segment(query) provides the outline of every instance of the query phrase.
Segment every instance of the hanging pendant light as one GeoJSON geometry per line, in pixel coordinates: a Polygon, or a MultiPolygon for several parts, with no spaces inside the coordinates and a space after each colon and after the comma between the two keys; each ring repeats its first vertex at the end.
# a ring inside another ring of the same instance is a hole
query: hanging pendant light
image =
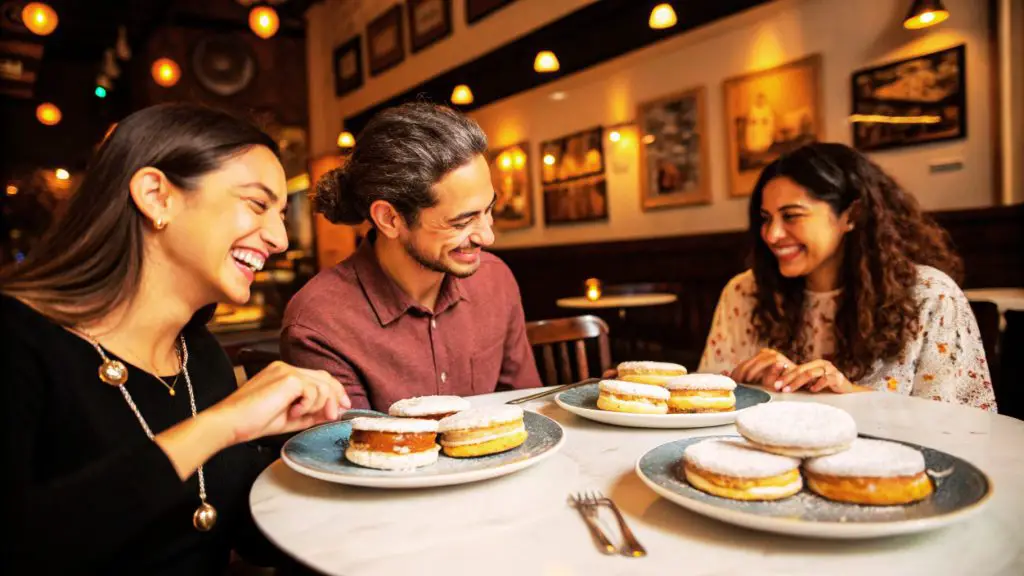
{"type": "Polygon", "coordinates": [[[36,117],[39,122],[47,126],[54,126],[61,122],[62,116],[61,110],[55,105],[49,102],[46,102],[39,105],[36,110],[36,117]]]}
{"type": "Polygon", "coordinates": [[[169,58],[160,58],[153,62],[151,73],[156,83],[161,86],[168,88],[174,86],[180,80],[181,74],[181,69],[175,61],[169,58]]]}
{"type": "Polygon", "coordinates": [[[671,28],[677,24],[677,16],[672,6],[667,3],[660,3],[652,11],[649,18],[649,27],[657,30],[671,28]]]}
{"type": "Polygon", "coordinates": [[[337,141],[337,146],[342,149],[350,149],[354,147],[355,143],[354,137],[351,132],[346,131],[342,131],[339,135],[337,141]]]}
{"type": "Polygon", "coordinates": [[[473,103],[474,99],[473,93],[467,85],[463,84],[460,84],[455,87],[451,96],[451,103],[459,105],[468,105],[473,103]]]}
{"type": "Polygon", "coordinates": [[[544,50],[539,52],[536,56],[534,64],[535,71],[542,73],[548,73],[558,71],[560,67],[559,61],[554,53],[548,50],[544,50]]]}
{"type": "Polygon", "coordinates": [[[23,23],[28,30],[37,35],[44,36],[51,34],[57,28],[59,21],[58,16],[54,9],[47,4],[42,2],[30,2],[23,7],[21,14],[23,23]]]}
{"type": "Polygon", "coordinates": [[[941,0],[914,0],[906,18],[903,23],[904,28],[914,30],[929,27],[940,23],[948,19],[950,15],[948,10],[944,6],[941,0]]]}
{"type": "Polygon", "coordinates": [[[253,7],[249,14],[249,25],[252,31],[259,37],[265,39],[269,39],[277,33],[280,25],[280,20],[276,11],[270,6],[261,5],[253,7]]]}

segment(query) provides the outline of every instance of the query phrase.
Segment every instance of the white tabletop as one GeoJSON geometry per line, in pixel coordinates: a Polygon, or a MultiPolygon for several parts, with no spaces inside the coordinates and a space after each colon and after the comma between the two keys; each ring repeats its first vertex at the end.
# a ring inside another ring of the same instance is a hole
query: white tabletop
{"type": "MultiPolygon", "coordinates": [[[[448,488],[400,491],[351,488],[307,478],[277,462],[263,473],[253,487],[250,500],[256,523],[272,541],[301,561],[327,574],[352,576],[413,574],[578,576],[603,574],[760,575],[1017,575],[1024,574],[1024,422],[966,407],[878,392],[847,395],[775,395],[779,399],[820,401],[841,407],[853,415],[861,432],[926,445],[967,459],[989,474],[995,488],[991,503],[978,516],[948,528],[922,535],[850,542],[801,539],[746,530],[699,516],[656,496],[632,471],[637,458],[650,448],[675,439],[735,432],[733,426],[693,430],[628,429],[594,423],[564,412],[548,398],[530,402],[523,407],[550,416],[566,428],[566,443],[558,454],[535,467],[499,479],[448,488]],[[569,492],[596,488],[616,500],[649,555],[641,559],[600,555],[578,513],[565,503],[569,492]]],[[[531,391],[513,391],[470,398],[474,405],[500,403],[531,391]]]]}
{"type": "Polygon", "coordinates": [[[677,301],[677,295],[670,293],[646,293],[642,294],[635,294],[603,296],[597,300],[590,300],[584,297],[570,297],[558,299],[556,303],[558,307],[565,308],[590,309],[625,308],[661,305],[677,301]]]}
{"type": "Polygon", "coordinates": [[[1024,288],[984,288],[982,289],[971,289],[964,292],[968,299],[972,300],[993,302],[998,306],[1001,312],[1008,310],[1024,310],[1024,288]]]}

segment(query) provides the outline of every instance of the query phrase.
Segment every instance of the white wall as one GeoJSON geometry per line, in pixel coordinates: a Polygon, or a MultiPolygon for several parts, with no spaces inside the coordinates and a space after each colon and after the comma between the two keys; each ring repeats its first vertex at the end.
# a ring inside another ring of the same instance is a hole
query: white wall
{"type": "MultiPolygon", "coordinates": [[[[493,148],[528,139],[532,147],[535,225],[528,229],[500,233],[499,247],[519,247],[738,230],[746,227],[746,199],[728,199],[722,85],[725,78],[770,67],[814,53],[822,54],[824,139],[849,143],[850,77],[853,70],[967,43],[968,139],[876,153],[871,156],[919,198],[925,208],[934,210],[989,206],[994,205],[992,141],[986,2],[975,0],[945,0],[952,18],[931,30],[907,31],[900,25],[911,0],[780,0],[635,52],[542,87],[497,102],[471,113],[487,132],[493,148]],[[609,220],[605,222],[552,227],[543,227],[538,142],[601,124],[607,127],[633,121],[637,103],[702,84],[708,88],[708,127],[713,204],[649,212],[640,211],[637,139],[631,128],[618,146],[607,143],[609,220]],[[953,159],[963,161],[962,170],[930,174],[929,163],[953,159]],[[555,102],[548,96],[557,90],[567,93],[567,99],[555,102]]],[[[351,36],[351,31],[342,31],[331,10],[372,4],[368,1],[318,4],[311,12],[309,34],[312,132],[315,152],[329,151],[333,145],[342,118],[482,53],[588,2],[581,0],[520,0],[466,30],[459,0],[453,1],[455,35],[407,61],[347,98],[334,99],[330,60],[331,48],[351,36]],[[326,65],[313,63],[326,56],[326,65]]],[[[371,19],[390,3],[374,9],[371,19]]]]}

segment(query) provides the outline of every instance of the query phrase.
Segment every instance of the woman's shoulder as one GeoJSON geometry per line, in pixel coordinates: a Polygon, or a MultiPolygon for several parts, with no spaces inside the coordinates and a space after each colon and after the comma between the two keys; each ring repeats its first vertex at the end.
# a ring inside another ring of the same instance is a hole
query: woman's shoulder
{"type": "Polygon", "coordinates": [[[756,281],[752,270],[749,269],[734,276],[726,285],[722,292],[722,297],[737,297],[744,298],[753,297],[756,291],[756,281]]]}
{"type": "Polygon", "coordinates": [[[917,281],[914,290],[915,297],[919,303],[925,303],[943,300],[947,298],[966,299],[960,286],[946,273],[936,268],[925,265],[916,265],[917,281]]]}
{"type": "Polygon", "coordinates": [[[0,292],[0,326],[3,330],[6,338],[30,342],[35,342],[53,335],[55,329],[61,329],[58,325],[41,313],[24,302],[13,296],[0,292]]]}

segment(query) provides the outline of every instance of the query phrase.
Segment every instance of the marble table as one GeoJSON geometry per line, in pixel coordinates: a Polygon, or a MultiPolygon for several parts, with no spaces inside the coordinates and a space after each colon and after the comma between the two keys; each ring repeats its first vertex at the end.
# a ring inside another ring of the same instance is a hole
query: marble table
{"type": "MultiPolygon", "coordinates": [[[[307,565],[330,575],[377,576],[405,574],[582,576],[602,574],[753,575],[1024,575],[1024,421],[969,408],[879,392],[848,395],[775,394],[776,399],[825,402],[850,411],[862,432],[934,447],[971,461],[990,475],[995,493],[985,510],[965,522],[925,534],[864,541],[831,541],[796,538],[746,530],[699,516],[656,496],[633,472],[634,463],[646,450],[668,441],[691,436],[735,433],[733,425],[693,430],[626,429],[589,421],[560,410],[549,397],[523,406],[553,418],[566,429],[567,441],[559,453],[541,464],[503,478],[448,488],[400,491],[353,488],[318,481],[295,473],[278,460],[259,477],[249,497],[257,525],[274,543],[307,565]],[[600,554],[580,517],[566,502],[569,492],[598,488],[617,502],[649,555],[638,559],[600,554]]],[[[501,403],[532,391],[513,391],[470,398],[475,405],[501,403]]]]}

